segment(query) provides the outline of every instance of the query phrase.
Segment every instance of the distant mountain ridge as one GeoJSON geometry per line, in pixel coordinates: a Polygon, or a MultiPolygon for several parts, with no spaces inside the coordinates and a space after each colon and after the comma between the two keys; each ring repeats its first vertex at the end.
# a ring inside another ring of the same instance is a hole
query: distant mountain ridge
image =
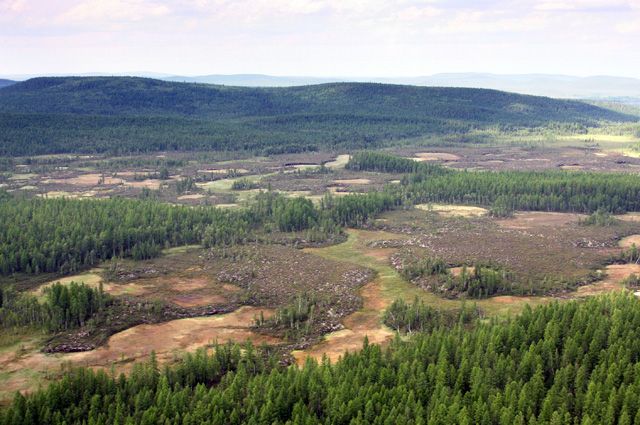
{"type": "Polygon", "coordinates": [[[16,81],[5,79],[0,79],[0,88],[6,87],[16,83],[16,81]]]}
{"type": "MultiPolygon", "coordinates": [[[[100,73],[81,74],[85,77],[106,76],[137,76],[175,82],[185,82],[246,87],[287,87],[342,82],[373,82],[391,84],[443,87],[485,88],[516,93],[559,98],[609,100],[629,104],[640,104],[640,79],[636,78],[609,76],[594,76],[582,77],[566,75],[542,74],[514,74],[470,73],[442,73],[424,76],[408,77],[348,77],[278,76],[262,74],[216,74],[196,76],[185,76],[148,72],[134,72],[111,75],[100,73]]],[[[25,80],[34,76],[10,76],[8,79],[25,80]]]]}
{"type": "Polygon", "coordinates": [[[639,118],[579,101],[522,95],[493,90],[464,88],[424,87],[375,83],[339,83],[277,88],[257,88],[174,82],[139,77],[48,77],[28,80],[0,89],[0,155],[115,151],[124,152],[173,150],[249,150],[267,153],[294,152],[303,150],[372,147],[386,140],[426,136],[463,135],[474,129],[499,126],[507,128],[537,127],[549,125],[594,126],[603,121],[634,122],[639,118]]]}
{"type": "Polygon", "coordinates": [[[386,77],[355,77],[347,78],[333,77],[329,78],[294,76],[274,76],[258,74],[214,75],[187,77],[175,76],[162,79],[169,81],[173,81],[254,87],[281,87],[338,82],[372,82],[423,86],[446,87],[483,88],[517,93],[560,98],[587,99],[617,99],[622,102],[640,99],[640,79],[623,77],[603,76],[582,77],[545,74],[522,74],[504,75],[485,73],[442,73],[428,76],[390,78],[386,77]]]}

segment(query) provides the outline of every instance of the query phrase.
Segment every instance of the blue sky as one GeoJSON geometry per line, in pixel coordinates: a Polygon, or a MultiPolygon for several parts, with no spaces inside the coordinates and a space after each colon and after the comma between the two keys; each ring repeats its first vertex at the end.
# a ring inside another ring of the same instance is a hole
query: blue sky
{"type": "Polygon", "coordinates": [[[191,0],[0,0],[0,75],[25,74],[156,71],[170,74],[191,75],[221,73],[262,73],[278,75],[348,76],[412,76],[446,72],[541,73],[583,75],[619,75],[640,78],[640,0],[475,0],[398,0],[191,0]]]}

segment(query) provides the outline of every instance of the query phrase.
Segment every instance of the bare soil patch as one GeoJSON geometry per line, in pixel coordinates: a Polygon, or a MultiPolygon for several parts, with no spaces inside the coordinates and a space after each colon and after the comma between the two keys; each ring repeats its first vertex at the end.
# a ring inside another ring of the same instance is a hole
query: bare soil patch
{"type": "Polygon", "coordinates": [[[413,159],[417,161],[458,161],[460,158],[460,156],[452,153],[442,152],[423,152],[421,153],[416,153],[413,159]]]}
{"type": "Polygon", "coordinates": [[[487,214],[487,210],[484,208],[472,206],[443,204],[420,204],[415,206],[415,207],[422,210],[435,212],[445,217],[479,217],[487,214]]]}
{"type": "Polygon", "coordinates": [[[620,291],[624,289],[622,282],[625,279],[634,274],[640,275],[640,264],[616,264],[610,265],[605,268],[606,277],[602,280],[596,282],[592,284],[579,287],[576,292],[576,296],[580,297],[585,296],[589,296],[602,294],[614,291],[620,291]]]}
{"type": "Polygon", "coordinates": [[[547,212],[519,212],[514,214],[514,218],[496,220],[501,227],[512,229],[530,229],[542,226],[551,226],[555,227],[560,226],[564,226],[572,223],[576,223],[582,219],[586,218],[586,216],[582,214],[547,212]]]}

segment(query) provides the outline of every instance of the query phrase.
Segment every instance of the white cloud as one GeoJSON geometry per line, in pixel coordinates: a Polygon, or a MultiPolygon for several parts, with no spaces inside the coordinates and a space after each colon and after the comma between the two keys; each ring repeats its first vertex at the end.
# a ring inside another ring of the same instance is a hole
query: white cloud
{"type": "Polygon", "coordinates": [[[22,12],[24,9],[26,4],[26,0],[2,0],[0,3],[0,11],[12,12],[16,13],[17,12],[22,12]]]}
{"type": "Polygon", "coordinates": [[[136,0],[86,0],[70,8],[59,16],[59,23],[84,23],[90,21],[116,22],[121,21],[139,21],[149,18],[164,16],[170,14],[170,9],[165,5],[154,1],[136,0]]]}

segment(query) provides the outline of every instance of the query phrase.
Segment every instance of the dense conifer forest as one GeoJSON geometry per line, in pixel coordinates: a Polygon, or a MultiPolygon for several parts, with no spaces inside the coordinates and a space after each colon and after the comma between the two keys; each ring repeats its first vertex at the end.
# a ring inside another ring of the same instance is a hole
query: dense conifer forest
{"type": "Polygon", "coordinates": [[[640,181],[634,173],[594,173],[570,171],[514,171],[484,172],[449,170],[436,165],[415,163],[411,160],[405,159],[382,153],[365,152],[354,155],[347,166],[352,169],[374,171],[401,172],[414,171],[403,178],[399,196],[411,203],[421,203],[430,202],[479,205],[491,207],[495,205],[504,213],[509,211],[522,210],[593,213],[599,209],[612,213],[618,213],[640,210],[640,181]]]}
{"type": "Polygon", "coordinates": [[[0,423],[9,425],[90,423],[95,424],[286,424],[528,424],[630,424],[640,422],[640,388],[639,357],[640,302],[633,295],[610,296],[526,309],[522,314],[512,319],[451,326],[451,322],[415,335],[406,342],[398,339],[387,349],[365,343],[362,352],[347,355],[336,364],[308,362],[303,368],[278,366],[275,360],[250,347],[227,345],[189,355],[178,366],[161,370],[153,357],[145,366],[136,366],[130,376],[112,376],[108,372],[79,369],[45,389],[27,397],[17,394],[11,407],[0,412],[0,423]]]}
{"type": "Polygon", "coordinates": [[[504,131],[520,128],[555,127],[581,131],[604,122],[636,122],[636,117],[581,102],[522,95],[481,89],[425,87],[362,83],[339,83],[283,88],[246,88],[169,82],[142,78],[120,77],[52,77],[32,79],[0,89],[0,155],[19,156],[59,153],[123,153],[198,150],[242,150],[270,154],[341,148],[372,148],[393,140],[432,135],[463,135],[477,128],[498,128],[504,131]]]}

